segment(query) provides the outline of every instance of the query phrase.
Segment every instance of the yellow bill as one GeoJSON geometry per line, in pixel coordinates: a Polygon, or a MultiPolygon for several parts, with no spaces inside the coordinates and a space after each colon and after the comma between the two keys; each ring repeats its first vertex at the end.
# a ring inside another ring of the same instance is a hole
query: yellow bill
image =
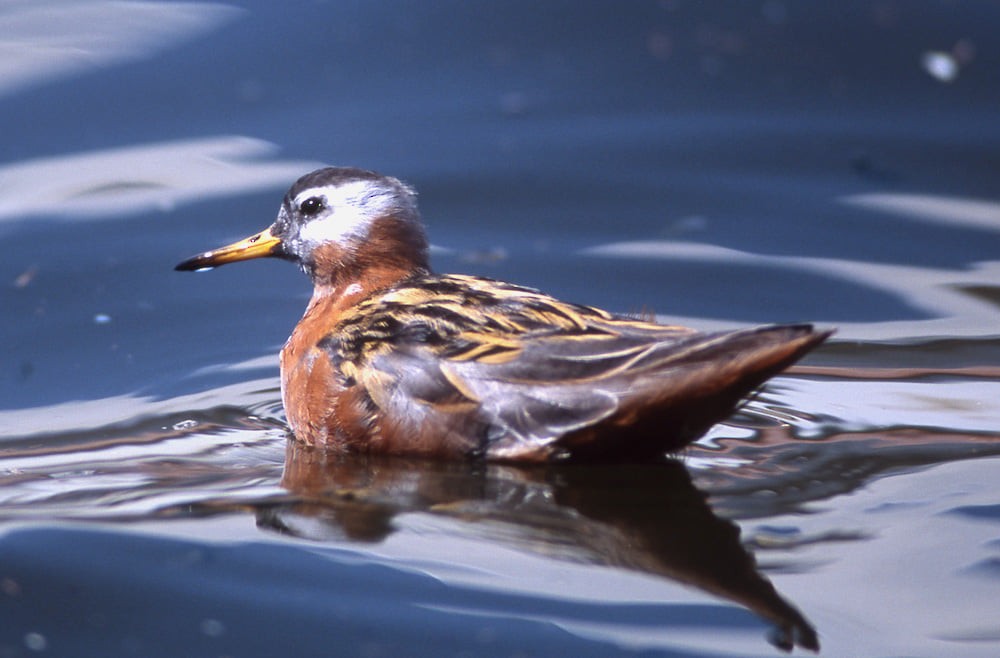
{"type": "Polygon", "coordinates": [[[274,256],[282,241],[271,233],[271,227],[259,233],[229,245],[191,257],[175,266],[175,270],[182,271],[192,271],[212,268],[229,263],[263,257],[274,256]]]}

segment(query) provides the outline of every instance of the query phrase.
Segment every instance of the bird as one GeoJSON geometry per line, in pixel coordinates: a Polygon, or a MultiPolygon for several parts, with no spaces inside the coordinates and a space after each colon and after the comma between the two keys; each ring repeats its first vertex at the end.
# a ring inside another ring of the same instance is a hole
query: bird
{"type": "Polygon", "coordinates": [[[433,273],[429,263],[429,245],[413,188],[396,178],[354,167],[324,167],[300,177],[289,189],[271,226],[245,239],[183,260],[175,270],[196,271],[254,258],[273,257],[297,263],[314,285],[310,301],[280,353],[281,394],[288,425],[296,441],[335,452],[527,463],[577,461],[651,461],[677,453],[735,411],[761,385],[824,341],[832,332],[804,324],[776,324],[707,333],[559,300],[535,289],[474,275],[433,273]]]}

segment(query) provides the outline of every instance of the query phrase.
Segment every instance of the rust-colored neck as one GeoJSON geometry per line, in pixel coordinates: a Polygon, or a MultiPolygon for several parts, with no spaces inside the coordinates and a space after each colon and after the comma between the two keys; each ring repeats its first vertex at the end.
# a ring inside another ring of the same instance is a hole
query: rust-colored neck
{"type": "Polygon", "coordinates": [[[342,293],[354,284],[360,285],[367,293],[388,287],[416,273],[428,271],[428,245],[420,224],[406,218],[386,216],[373,223],[369,232],[361,242],[344,244],[334,243],[324,244],[316,248],[305,268],[317,289],[329,287],[342,293]]]}

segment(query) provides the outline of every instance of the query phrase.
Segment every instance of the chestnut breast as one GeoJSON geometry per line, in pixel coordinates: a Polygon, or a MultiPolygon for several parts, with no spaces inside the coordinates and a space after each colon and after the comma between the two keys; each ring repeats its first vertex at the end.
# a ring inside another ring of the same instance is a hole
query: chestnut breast
{"type": "Polygon", "coordinates": [[[291,334],[280,355],[282,397],[289,425],[297,438],[308,444],[346,449],[364,439],[371,427],[370,412],[333,364],[324,339],[337,332],[337,328],[345,310],[353,306],[360,295],[360,286],[353,284],[340,291],[329,289],[319,289],[315,292],[303,317],[291,334]]]}

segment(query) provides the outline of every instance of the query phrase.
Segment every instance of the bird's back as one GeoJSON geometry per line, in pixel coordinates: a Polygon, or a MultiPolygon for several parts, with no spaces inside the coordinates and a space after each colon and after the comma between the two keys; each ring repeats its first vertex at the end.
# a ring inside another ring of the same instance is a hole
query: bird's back
{"type": "Polygon", "coordinates": [[[343,418],[332,421],[333,431],[366,433],[367,448],[375,451],[481,455],[492,459],[615,458],[646,458],[682,448],[728,414],[753,389],[827,337],[805,325],[765,327],[735,332],[710,334],[618,316],[595,308],[565,303],[531,289],[473,276],[421,274],[367,298],[345,311],[319,344],[356,413],[346,414],[361,419],[353,429],[343,418]]]}

